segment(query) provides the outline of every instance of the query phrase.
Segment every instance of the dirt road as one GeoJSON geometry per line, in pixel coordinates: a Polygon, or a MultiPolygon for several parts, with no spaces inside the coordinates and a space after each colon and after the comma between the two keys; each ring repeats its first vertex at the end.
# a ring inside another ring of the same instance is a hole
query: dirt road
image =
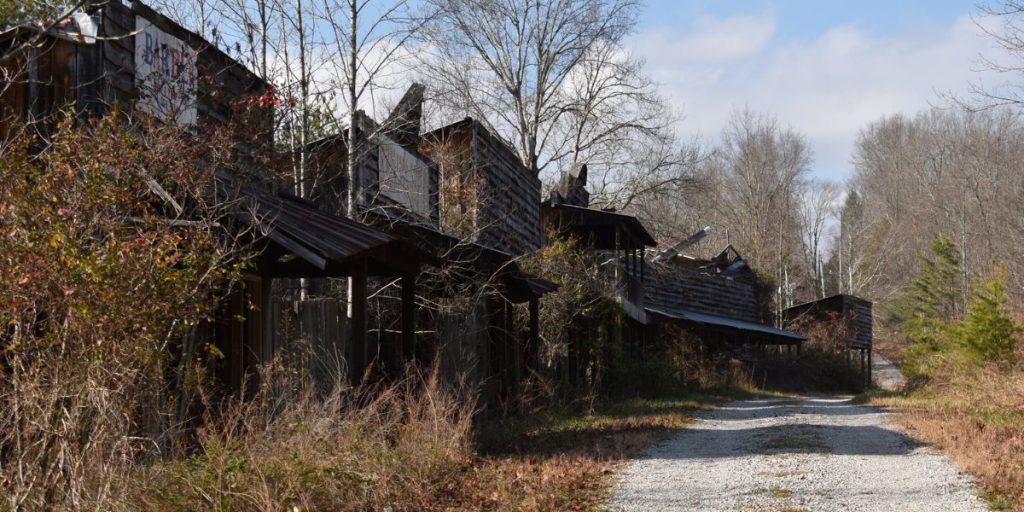
{"type": "Polygon", "coordinates": [[[960,473],[947,458],[917,444],[888,422],[887,414],[875,408],[851,405],[848,398],[790,398],[731,402],[703,415],[694,425],[623,468],[608,507],[614,510],[755,511],[817,512],[828,511],[970,512],[987,510],[968,478],[960,473]]]}

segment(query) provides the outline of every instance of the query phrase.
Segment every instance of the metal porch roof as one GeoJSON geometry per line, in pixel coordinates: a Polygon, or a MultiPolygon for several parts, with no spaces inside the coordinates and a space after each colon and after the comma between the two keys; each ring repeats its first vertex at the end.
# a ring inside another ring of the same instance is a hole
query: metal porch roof
{"type": "Polygon", "coordinates": [[[646,310],[655,314],[674,319],[692,323],[738,330],[757,333],[775,338],[781,338],[797,342],[807,340],[804,336],[767,325],[706,314],[685,310],[674,310],[670,312],[647,306],[646,310]]]}
{"type": "Polygon", "coordinates": [[[329,214],[319,210],[311,203],[300,198],[283,194],[276,195],[261,191],[248,190],[243,193],[250,198],[252,211],[242,216],[260,230],[263,235],[317,270],[326,274],[344,274],[348,265],[356,260],[365,258],[373,260],[376,268],[385,267],[400,270],[428,259],[424,253],[403,240],[349,218],[329,214]]]}

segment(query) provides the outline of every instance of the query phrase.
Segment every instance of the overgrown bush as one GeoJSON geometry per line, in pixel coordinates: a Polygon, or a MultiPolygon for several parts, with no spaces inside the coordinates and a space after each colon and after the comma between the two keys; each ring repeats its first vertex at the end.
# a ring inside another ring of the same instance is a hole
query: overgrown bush
{"type": "Polygon", "coordinates": [[[616,348],[606,328],[622,314],[621,308],[612,298],[614,289],[600,267],[598,259],[593,253],[582,249],[577,239],[563,237],[554,230],[548,230],[546,243],[540,250],[521,261],[523,269],[557,283],[559,288],[541,299],[540,317],[541,353],[542,364],[551,369],[568,364],[569,357],[574,357],[579,368],[579,382],[569,383],[570,387],[583,389],[570,389],[571,393],[592,396],[598,391],[603,373],[609,368],[609,357],[616,348]]]}
{"type": "Polygon", "coordinates": [[[43,510],[119,509],[130,484],[131,465],[144,455],[168,448],[183,419],[176,411],[182,397],[165,386],[171,379],[184,391],[194,379],[188,372],[198,367],[175,357],[187,332],[213,310],[218,286],[236,276],[247,246],[225,231],[233,208],[214,193],[213,170],[230,166],[232,157],[221,134],[188,135],[170,127],[139,125],[127,129],[125,120],[116,114],[88,125],[63,124],[45,146],[26,130],[0,145],[0,383],[0,492],[8,508],[43,510]]]}

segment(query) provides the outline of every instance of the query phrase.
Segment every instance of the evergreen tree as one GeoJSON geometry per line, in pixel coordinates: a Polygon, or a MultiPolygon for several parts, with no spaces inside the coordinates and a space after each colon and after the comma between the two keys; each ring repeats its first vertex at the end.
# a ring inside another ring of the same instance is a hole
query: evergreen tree
{"type": "Polygon", "coordinates": [[[940,237],[931,243],[928,256],[921,256],[922,266],[904,294],[896,303],[891,312],[890,321],[898,326],[903,335],[912,343],[904,353],[905,361],[904,370],[909,376],[926,377],[930,374],[929,367],[933,356],[948,349],[950,325],[956,320],[961,307],[957,300],[961,265],[956,247],[948,238],[940,237]]]}
{"type": "Polygon", "coordinates": [[[1007,296],[1004,285],[1004,271],[1002,267],[995,267],[991,277],[973,289],[973,298],[967,308],[964,320],[953,330],[956,340],[969,356],[986,361],[993,361],[1011,354],[1015,344],[1015,335],[1018,330],[1009,315],[1006,305],[1007,296]]]}

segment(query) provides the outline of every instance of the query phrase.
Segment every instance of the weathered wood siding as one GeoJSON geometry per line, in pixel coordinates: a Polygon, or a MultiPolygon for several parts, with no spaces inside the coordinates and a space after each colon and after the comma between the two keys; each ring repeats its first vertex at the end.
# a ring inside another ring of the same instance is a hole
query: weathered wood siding
{"type": "Polygon", "coordinates": [[[540,205],[541,184],[539,178],[523,165],[513,151],[478,123],[473,123],[473,158],[480,170],[483,180],[477,205],[478,242],[517,256],[532,252],[540,248],[541,238],[540,205]]]}
{"type": "Polygon", "coordinates": [[[197,95],[198,125],[223,125],[240,115],[246,115],[240,121],[254,134],[258,134],[257,143],[262,144],[271,142],[272,117],[269,109],[236,108],[249,98],[263,94],[269,86],[241,64],[205,40],[139,2],[127,5],[118,0],[108,0],[101,8],[99,34],[102,38],[94,44],[77,43],[54,38],[45,38],[44,43],[14,64],[28,65],[20,79],[0,100],[4,110],[19,112],[23,119],[43,119],[68,107],[73,107],[81,117],[90,117],[105,114],[116,104],[129,111],[137,98],[135,70],[135,16],[142,16],[159,29],[184,41],[198,51],[197,68],[199,77],[197,95]]]}
{"type": "Polygon", "coordinates": [[[750,322],[759,322],[756,292],[756,286],[752,283],[723,276],[683,269],[652,263],[648,268],[648,278],[645,283],[645,305],[654,309],[690,311],[750,322]]]}
{"type": "Polygon", "coordinates": [[[452,235],[468,237],[474,242],[514,255],[523,255],[539,249],[541,244],[541,208],[540,201],[541,183],[506,144],[476,121],[469,118],[424,135],[420,151],[431,157],[440,166],[441,180],[441,225],[452,235]]]}

